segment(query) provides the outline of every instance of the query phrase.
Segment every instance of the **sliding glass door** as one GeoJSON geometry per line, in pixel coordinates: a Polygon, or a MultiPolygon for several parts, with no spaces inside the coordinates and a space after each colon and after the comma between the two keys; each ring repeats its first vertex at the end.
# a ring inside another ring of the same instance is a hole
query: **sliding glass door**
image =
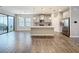
{"type": "Polygon", "coordinates": [[[0,34],[4,33],[3,32],[3,17],[4,16],[0,15],[0,34]]]}
{"type": "Polygon", "coordinates": [[[14,17],[1,14],[0,15],[0,34],[1,34],[13,31],[14,29],[14,17]]]}
{"type": "Polygon", "coordinates": [[[0,34],[6,33],[7,31],[8,26],[7,23],[7,16],[5,15],[0,14],[0,34]]]}
{"type": "Polygon", "coordinates": [[[7,16],[2,17],[4,18],[4,22],[3,20],[4,26],[4,33],[8,32],[7,31],[8,26],[7,23],[7,16]]]}
{"type": "Polygon", "coordinates": [[[8,16],[8,32],[10,32],[14,30],[14,17],[10,16],[8,16]]]}

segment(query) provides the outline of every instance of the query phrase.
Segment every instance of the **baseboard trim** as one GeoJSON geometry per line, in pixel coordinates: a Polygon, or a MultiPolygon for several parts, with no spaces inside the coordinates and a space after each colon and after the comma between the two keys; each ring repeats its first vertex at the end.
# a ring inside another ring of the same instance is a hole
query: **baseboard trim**
{"type": "Polygon", "coordinates": [[[79,38],[79,36],[69,36],[72,38],[79,38]]]}

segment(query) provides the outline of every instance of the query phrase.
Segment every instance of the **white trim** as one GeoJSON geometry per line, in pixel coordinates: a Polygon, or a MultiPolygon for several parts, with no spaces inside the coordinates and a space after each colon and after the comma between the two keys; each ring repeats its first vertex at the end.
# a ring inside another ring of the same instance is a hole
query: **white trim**
{"type": "Polygon", "coordinates": [[[79,36],[69,36],[72,38],[79,38],[79,36]]]}

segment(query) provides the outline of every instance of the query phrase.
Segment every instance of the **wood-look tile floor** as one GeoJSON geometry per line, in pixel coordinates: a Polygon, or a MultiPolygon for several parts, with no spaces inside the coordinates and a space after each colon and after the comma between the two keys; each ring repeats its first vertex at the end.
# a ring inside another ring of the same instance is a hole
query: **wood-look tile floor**
{"type": "Polygon", "coordinates": [[[77,45],[78,43],[79,45],[78,41],[77,44],[76,43],[74,40],[76,39],[71,39],[61,34],[57,33],[53,36],[55,37],[32,37],[32,43],[33,41],[32,46],[32,51],[35,52],[39,52],[37,53],[42,52],[43,53],[44,52],[48,52],[46,53],[51,52],[49,53],[53,52],[57,52],[60,53],[58,52],[63,53],[69,53],[73,52],[74,53],[78,53],[79,51],[79,46],[77,45]]]}
{"type": "Polygon", "coordinates": [[[3,53],[27,53],[25,52],[30,53],[31,51],[31,45],[32,43],[31,36],[30,32],[12,32],[8,33],[5,34],[1,35],[0,36],[0,52],[3,53]]]}
{"type": "Polygon", "coordinates": [[[46,37],[37,37],[31,36],[31,33],[29,32],[11,32],[6,34],[0,35],[0,53],[32,53],[30,52],[37,53],[78,53],[79,51],[79,44],[78,39],[76,42],[75,39],[71,39],[61,34],[57,33],[55,33],[54,37],[48,37],[50,36],[46,37]]]}

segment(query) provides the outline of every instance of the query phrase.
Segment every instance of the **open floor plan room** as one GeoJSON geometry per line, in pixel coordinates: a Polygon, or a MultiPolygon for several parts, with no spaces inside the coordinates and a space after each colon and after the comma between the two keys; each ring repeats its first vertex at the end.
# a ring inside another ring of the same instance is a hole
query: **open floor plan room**
{"type": "Polygon", "coordinates": [[[79,6],[0,6],[0,53],[79,53],[79,18],[78,20],[79,16],[79,6]]]}

